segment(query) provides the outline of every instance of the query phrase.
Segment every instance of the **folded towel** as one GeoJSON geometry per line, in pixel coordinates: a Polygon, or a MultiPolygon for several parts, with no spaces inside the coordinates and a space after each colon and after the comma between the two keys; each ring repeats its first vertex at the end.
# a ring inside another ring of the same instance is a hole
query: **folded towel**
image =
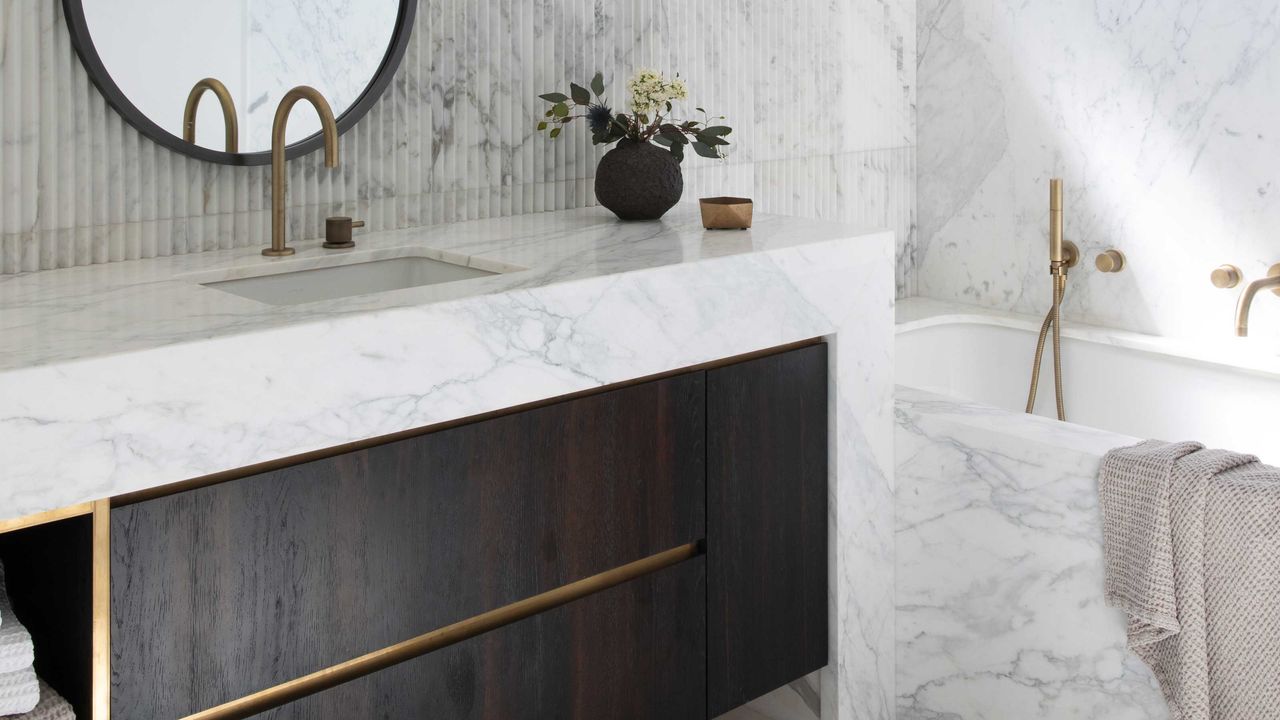
{"type": "Polygon", "coordinates": [[[28,713],[37,707],[40,697],[40,686],[33,668],[29,667],[17,671],[0,674],[0,716],[28,713]]]}
{"type": "Polygon", "coordinates": [[[74,711],[67,701],[41,680],[39,684],[40,699],[38,705],[32,710],[25,714],[8,718],[6,720],[75,720],[74,711]]]}
{"type": "Polygon", "coordinates": [[[1280,470],[1259,464],[1256,457],[1204,448],[1199,444],[1150,441],[1112,451],[1104,458],[1098,479],[1103,520],[1107,602],[1127,612],[1129,648],[1153,669],[1175,720],[1253,720],[1276,717],[1280,702],[1280,559],[1280,470]]]}
{"type": "Polygon", "coordinates": [[[12,612],[7,596],[0,588],[0,614],[7,616],[9,621],[0,626],[0,674],[31,667],[34,661],[34,650],[31,636],[24,626],[17,621],[12,612]]]}

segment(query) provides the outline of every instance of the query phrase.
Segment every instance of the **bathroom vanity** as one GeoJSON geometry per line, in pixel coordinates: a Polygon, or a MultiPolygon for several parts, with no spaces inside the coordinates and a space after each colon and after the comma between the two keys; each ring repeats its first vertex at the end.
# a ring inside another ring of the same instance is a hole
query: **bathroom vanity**
{"type": "Polygon", "coordinates": [[[887,717],[893,693],[892,644],[891,473],[892,235],[764,215],[745,233],[707,233],[687,210],[661,223],[620,224],[598,210],[583,210],[363,236],[354,251],[331,252],[303,242],[296,257],[269,261],[250,248],[0,278],[0,531],[0,550],[18,612],[37,640],[37,669],[89,718],[246,717],[273,707],[269,717],[711,718],[825,666],[822,717],[887,717]],[[472,270],[451,282],[405,281],[383,292],[349,295],[338,281],[325,283],[326,297],[290,298],[309,272],[418,257],[472,270]],[[255,299],[219,283],[291,275],[255,299]]]}

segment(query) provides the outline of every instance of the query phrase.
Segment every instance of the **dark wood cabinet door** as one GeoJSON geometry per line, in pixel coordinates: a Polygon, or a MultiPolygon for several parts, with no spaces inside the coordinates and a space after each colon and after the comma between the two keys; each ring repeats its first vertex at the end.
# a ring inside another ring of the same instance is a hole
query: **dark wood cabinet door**
{"type": "Polygon", "coordinates": [[[827,346],[816,345],[707,371],[707,439],[708,705],[710,717],[722,714],[827,664],[827,436],[827,346]]]}
{"type": "MultiPolygon", "coordinates": [[[[480,613],[704,537],[705,374],[694,373],[581,398],[115,509],[111,518],[112,703],[116,718],[173,718],[211,707],[480,613]]],[[[666,652],[673,667],[685,667],[689,648],[659,634],[697,631],[700,619],[658,617],[686,607],[687,597],[641,583],[618,608],[634,620],[616,628],[604,620],[608,605],[582,622],[600,630],[598,647],[585,629],[561,641],[554,633],[574,629],[574,612],[532,623],[543,630],[494,634],[506,643],[482,652],[486,639],[448,661],[428,660],[325,692],[330,704],[300,704],[307,712],[275,711],[274,717],[589,717],[572,708],[643,695],[620,687],[605,695],[573,686],[579,677],[611,677],[617,682],[652,682],[656,666],[631,679],[610,665],[666,652]],[[547,709],[547,714],[509,715],[486,708],[505,699],[547,709]],[[533,679],[522,679],[521,649],[546,651],[533,679]],[[521,690],[490,698],[491,684],[505,682],[521,690]],[[458,714],[420,712],[455,706],[458,714]],[[639,645],[610,647],[611,638],[639,645]]]]}

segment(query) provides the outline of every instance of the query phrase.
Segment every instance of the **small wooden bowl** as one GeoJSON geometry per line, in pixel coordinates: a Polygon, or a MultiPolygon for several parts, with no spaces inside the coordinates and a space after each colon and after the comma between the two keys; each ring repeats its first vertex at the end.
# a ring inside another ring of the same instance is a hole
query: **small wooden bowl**
{"type": "Polygon", "coordinates": [[[700,205],[703,224],[706,229],[746,229],[752,227],[753,201],[748,198],[724,197],[700,198],[700,205]]]}

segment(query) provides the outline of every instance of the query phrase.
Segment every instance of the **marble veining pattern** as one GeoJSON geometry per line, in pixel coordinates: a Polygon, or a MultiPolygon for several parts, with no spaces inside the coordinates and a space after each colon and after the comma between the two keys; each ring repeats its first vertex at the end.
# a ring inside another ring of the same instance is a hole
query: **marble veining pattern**
{"type": "MultiPolygon", "coordinates": [[[[687,209],[660,223],[620,223],[602,209],[584,209],[365,236],[357,253],[419,252],[466,262],[498,263],[528,269],[457,283],[284,308],[270,307],[203,287],[196,283],[282,267],[250,248],[0,277],[0,306],[21,311],[0,316],[0,506],[8,516],[48,509],[530,402],[815,337],[826,337],[831,351],[830,544],[832,663],[822,675],[821,717],[838,720],[888,720],[893,714],[893,496],[892,437],[893,237],[889,231],[864,233],[831,223],[763,215],[749,232],[708,232],[687,209]]],[[[326,262],[314,241],[300,244],[297,268],[326,262]]]]}
{"type": "MultiPolygon", "coordinates": [[[[898,293],[911,292],[910,240],[914,232],[915,1],[907,0],[806,1],[754,4],[728,0],[630,0],[602,3],[591,0],[421,0],[406,58],[385,96],[342,142],[343,162],[336,171],[322,168],[318,154],[290,164],[291,237],[318,238],[325,215],[346,214],[366,219],[371,229],[386,230],[594,205],[593,170],[601,153],[578,128],[553,144],[532,131],[542,105],[536,96],[601,69],[611,82],[609,97],[621,106],[626,76],[643,65],[681,72],[698,104],[726,116],[736,129],[733,153],[723,164],[692,157],[686,162],[686,199],[725,194],[753,196],[759,210],[854,222],[890,223],[901,240],[898,293]]],[[[0,12],[0,274],[265,244],[270,229],[267,170],[208,165],[165,150],[139,135],[107,108],[72,51],[58,1],[6,0],[0,12]]]]}
{"type": "Polygon", "coordinates": [[[981,718],[1017,718],[1021,720],[1167,720],[1169,714],[1149,669],[1126,650],[1124,615],[1104,605],[1100,520],[1095,482],[1101,456],[1110,448],[1135,442],[1133,438],[960,401],[900,386],[896,396],[896,455],[897,719],[902,720],[977,720],[981,718]]]}
{"type": "MultiPolygon", "coordinates": [[[[1280,136],[1273,123],[1280,101],[1274,90],[1280,74],[1280,8],[1271,0],[1220,2],[1054,2],[921,0],[918,5],[918,141],[920,232],[915,252],[919,295],[1035,314],[1046,311],[1050,298],[1047,270],[1047,181],[1059,174],[1067,183],[1066,233],[1085,253],[1085,264],[1072,275],[1065,308],[1066,319],[1142,332],[1203,338],[1229,336],[1237,293],[1217,290],[1208,283],[1208,273],[1219,264],[1234,263],[1255,279],[1280,259],[1275,238],[1280,212],[1274,157],[1280,156],[1280,136]],[[1092,269],[1093,256],[1111,246],[1127,253],[1131,267],[1116,276],[1092,269]]],[[[1253,334],[1280,339],[1280,302],[1265,296],[1257,303],[1253,334]]]]}

